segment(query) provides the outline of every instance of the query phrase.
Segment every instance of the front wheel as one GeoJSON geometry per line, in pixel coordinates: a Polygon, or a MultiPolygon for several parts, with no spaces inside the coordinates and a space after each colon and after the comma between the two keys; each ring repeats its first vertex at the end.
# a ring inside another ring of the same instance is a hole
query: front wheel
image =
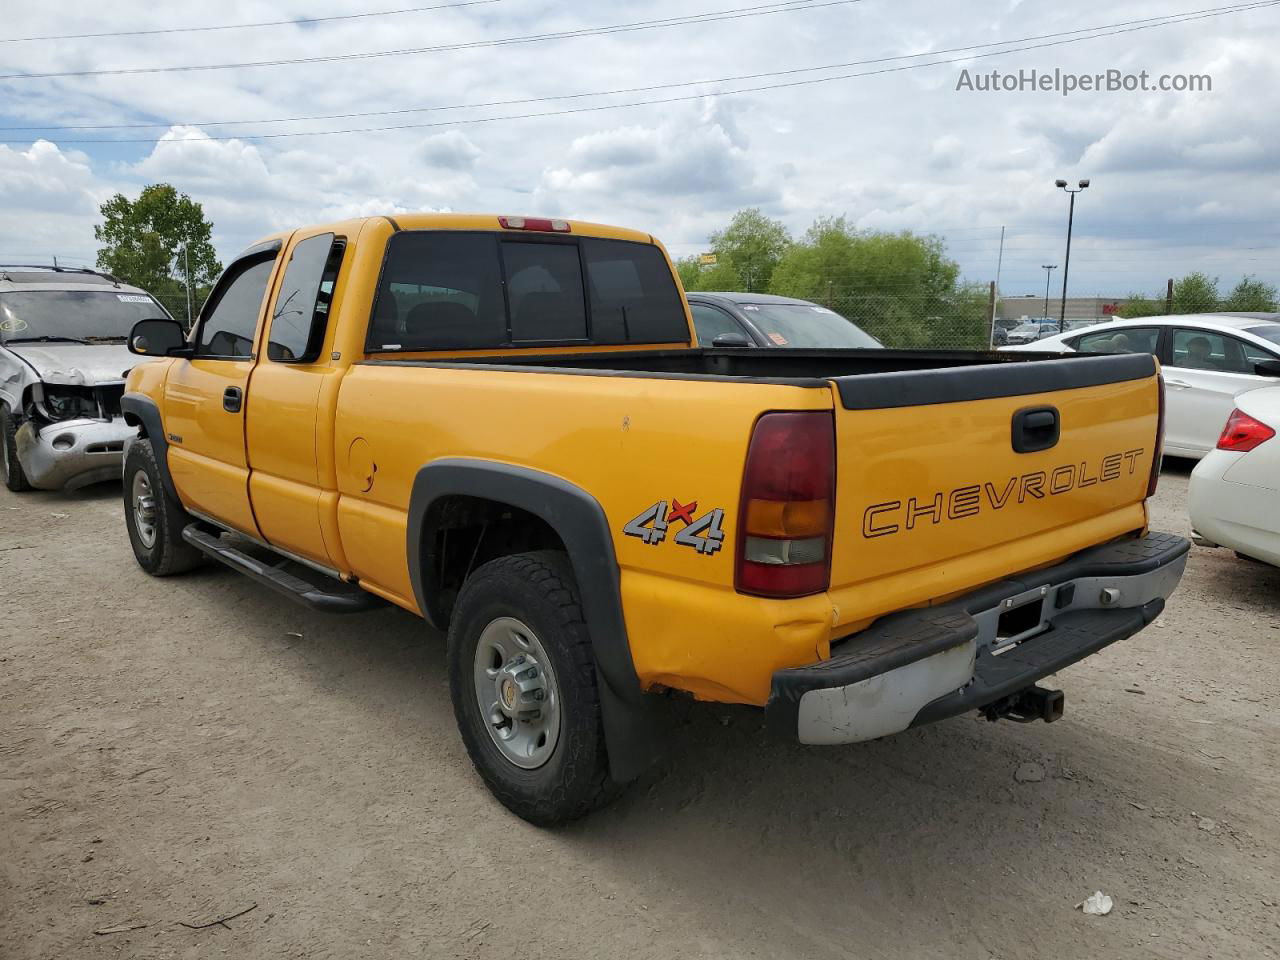
{"type": "Polygon", "coordinates": [[[7,404],[0,404],[0,478],[8,490],[15,492],[23,492],[31,489],[30,483],[18,458],[16,446],[16,428],[7,404]]]}
{"type": "Polygon", "coordinates": [[[472,762],[495,797],[515,814],[536,825],[549,826],[577,819],[608,800],[611,790],[591,640],[583,616],[577,586],[566,557],[560,552],[542,551],[499,558],[481,566],[466,580],[455,605],[448,636],[448,670],[455,717],[472,762]]]}
{"type": "Polygon", "coordinates": [[[159,577],[184,572],[196,566],[201,560],[201,553],[182,538],[182,530],[194,519],[166,492],[153,448],[149,440],[140,437],[130,445],[124,461],[123,490],[126,527],[137,562],[148,574],[159,577]]]}

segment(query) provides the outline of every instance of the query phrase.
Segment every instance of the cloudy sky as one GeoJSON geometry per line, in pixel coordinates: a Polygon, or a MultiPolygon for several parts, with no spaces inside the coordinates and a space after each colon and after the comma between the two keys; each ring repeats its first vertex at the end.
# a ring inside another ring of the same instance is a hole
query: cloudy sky
{"type": "Polygon", "coordinates": [[[1107,296],[1163,288],[1165,278],[1201,268],[1230,286],[1246,272],[1280,283],[1280,5],[1252,3],[1250,10],[1139,30],[1143,20],[1208,10],[1227,1],[1138,2],[825,0],[763,6],[764,0],[652,0],[648,3],[491,0],[439,9],[274,26],[74,39],[21,38],[214,26],[346,15],[443,4],[450,0],[225,0],[218,4],[105,3],[11,5],[0,32],[0,262],[59,257],[91,263],[98,205],[113,193],[164,180],[204,204],[224,260],[268,231],[353,215],[439,209],[571,216],[648,229],[679,255],[703,251],[707,235],[743,206],[758,206],[800,234],[816,216],[844,214],[860,228],[937,232],[972,281],[995,279],[1002,226],[1008,227],[1001,287],[1007,296],[1044,290],[1043,264],[1062,261],[1068,200],[1052,181],[1093,179],[1078,205],[1071,271],[1072,294],[1107,296]],[[1213,92],[981,92],[956,89],[964,71],[1019,70],[1209,75],[1213,92]],[[138,70],[301,59],[310,63],[203,70],[138,70]],[[601,33],[599,28],[673,18],[684,23],[601,33]],[[337,60],[331,58],[408,49],[420,52],[337,60]],[[494,43],[566,31],[574,36],[494,43]],[[342,118],[276,121],[341,113],[342,118]]]}

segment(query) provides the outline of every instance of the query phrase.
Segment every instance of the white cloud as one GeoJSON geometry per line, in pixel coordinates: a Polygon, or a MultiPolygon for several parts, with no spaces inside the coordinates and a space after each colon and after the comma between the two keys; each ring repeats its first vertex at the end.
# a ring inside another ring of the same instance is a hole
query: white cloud
{"type": "Polygon", "coordinates": [[[482,153],[466,135],[456,130],[451,130],[427,137],[420,146],[418,154],[421,160],[429,167],[457,170],[471,169],[482,153]]]}
{"type": "MultiPolygon", "coordinates": [[[[815,216],[846,214],[860,227],[938,231],[975,280],[993,276],[1001,224],[1009,227],[1004,269],[1006,284],[1042,285],[1039,265],[1060,256],[1067,200],[1051,186],[1057,176],[1095,180],[1078,205],[1072,284],[1106,293],[1159,284],[1171,273],[1202,267],[1230,278],[1247,271],[1280,281],[1280,176],[1273,159],[1280,129],[1268,92],[1280,85],[1277,17],[1264,11],[972,62],[973,69],[1141,70],[1213,74],[1214,93],[1197,95],[970,94],[954,91],[960,64],[677,103],[450,126],[459,121],[715,92],[722,84],[470,110],[444,108],[877,59],[1169,13],[1157,0],[1135,0],[1121,12],[1103,0],[1060,5],[899,0],[581,39],[303,66],[0,83],[0,125],[162,123],[156,128],[72,131],[0,146],[0,255],[31,250],[92,258],[97,205],[117,190],[133,197],[147,182],[168,181],[206,206],[223,257],[273,230],[334,218],[423,208],[577,215],[651,230],[679,254],[693,251],[739,207],[756,204],[800,233],[815,216]],[[384,116],[220,126],[214,122],[376,111],[398,111],[384,116]],[[367,132],[252,140],[243,134],[336,130],[367,132]],[[163,143],[79,144],[73,141],[164,136],[163,143]]],[[[462,42],[641,19],[639,7],[619,0],[577,5],[523,1],[314,26],[6,45],[6,73],[271,59],[462,42]]],[[[71,14],[30,3],[5,12],[8,36],[314,16],[307,0],[234,0],[159,23],[142,0],[119,0],[71,14]]],[[[697,12],[680,0],[652,0],[643,19],[697,12]]],[[[813,78],[805,73],[726,85],[746,87],[813,78]]]]}

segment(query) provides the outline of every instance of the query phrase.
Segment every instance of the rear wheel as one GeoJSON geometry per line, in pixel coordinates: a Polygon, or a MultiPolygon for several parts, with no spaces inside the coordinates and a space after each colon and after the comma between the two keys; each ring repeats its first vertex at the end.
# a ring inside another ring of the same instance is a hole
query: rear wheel
{"type": "Polygon", "coordinates": [[[7,405],[0,404],[0,477],[9,491],[20,492],[30,490],[31,486],[27,478],[17,455],[16,442],[16,426],[7,405]]]}
{"type": "Polygon", "coordinates": [[[457,599],[449,629],[448,666],[454,713],[465,745],[478,772],[496,798],[517,815],[537,825],[549,826],[577,819],[608,800],[611,792],[594,660],[575,581],[564,553],[544,551],[500,558],[483,565],[468,578],[457,599]]]}
{"type": "Polygon", "coordinates": [[[126,525],[137,563],[152,576],[165,576],[190,570],[198,564],[202,554],[182,538],[182,530],[194,519],[166,492],[152,445],[148,439],[140,438],[131,444],[124,463],[123,490],[126,525]]]}

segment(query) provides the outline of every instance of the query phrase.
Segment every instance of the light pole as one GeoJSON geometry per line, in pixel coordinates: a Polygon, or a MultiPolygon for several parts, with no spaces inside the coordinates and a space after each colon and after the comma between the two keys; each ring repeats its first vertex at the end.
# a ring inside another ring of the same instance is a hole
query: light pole
{"type": "MultiPolygon", "coordinates": [[[[1049,294],[1051,275],[1052,269],[1057,269],[1057,265],[1042,265],[1042,268],[1046,270],[1046,290],[1044,304],[1044,316],[1047,321],[1048,318],[1048,308],[1049,294]]],[[[1060,328],[1059,333],[1066,332],[1060,328]]]]}
{"type": "Polygon", "coordinates": [[[1078,189],[1070,189],[1066,180],[1058,179],[1055,185],[1070,194],[1070,202],[1066,254],[1064,264],[1064,277],[1060,319],[1060,329],[1065,329],[1065,317],[1072,231],[1073,227],[1074,207],[1076,194],[1082,192],[1090,186],[1090,180],[1086,179],[1079,180],[1078,189]]]}

